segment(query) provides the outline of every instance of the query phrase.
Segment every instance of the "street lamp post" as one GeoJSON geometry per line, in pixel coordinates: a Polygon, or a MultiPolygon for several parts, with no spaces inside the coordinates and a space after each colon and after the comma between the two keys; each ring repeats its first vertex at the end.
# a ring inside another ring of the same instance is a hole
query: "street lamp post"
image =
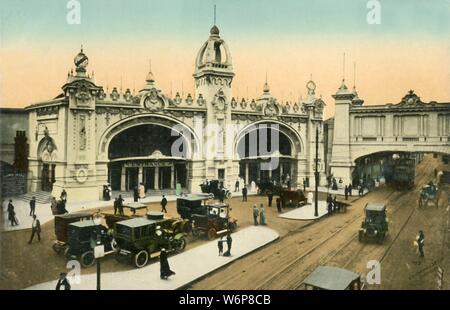
{"type": "Polygon", "coordinates": [[[97,279],[97,283],[96,288],[97,290],[101,290],[101,258],[104,257],[104,245],[102,241],[100,229],[101,219],[100,215],[96,216],[95,215],[93,220],[97,227],[96,232],[96,238],[95,242],[93,246],[94,254],[95,260],[96,258],[97,279]]]}
{"type": "Polygon", "coordinates": [[[317,217],[318,217],[318,184],[319,180],[318,161],[318,156],[319,136],[319,129],[317,126],[316,131],[316,145],[315,164],[315,173],[314,171],[315,177],[315,205],[314,216],[317,217]]]}

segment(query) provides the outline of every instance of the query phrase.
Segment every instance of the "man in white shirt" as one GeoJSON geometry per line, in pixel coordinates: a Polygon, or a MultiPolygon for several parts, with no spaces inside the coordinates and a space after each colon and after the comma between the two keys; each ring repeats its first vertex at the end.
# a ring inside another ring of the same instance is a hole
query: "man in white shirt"
{"type": "Polygon", "coordinates": [[[41,239],[40,235],[41,229],[40,222],[37,218],[36,215],[33,215],[32,230],[32,232],[30,240],[28,243],[31,244],[34,238],[35,234],[37,234],[39,243],[41,239]]]}

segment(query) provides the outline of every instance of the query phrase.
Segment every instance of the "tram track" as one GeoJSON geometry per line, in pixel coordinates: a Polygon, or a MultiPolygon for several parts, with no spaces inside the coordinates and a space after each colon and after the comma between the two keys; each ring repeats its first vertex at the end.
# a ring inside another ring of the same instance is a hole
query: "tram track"
{"type": "Polygon", "coordinates": [[[411,191],[401,192],[389,187],[379,189],[355,201],[347,213],[324,218],[311,224],[291,231],[279,240],[247,257],[223,269],[213,276],[192,284],[191,289],[200,289],[204,288],[213,289],[298,289],[306,276],[319,265],[332,265],[363,273],[367,271],[366,265],[369,260],[375,259],[379,261],[384,260],[398,240],[403,230],[407,227],[417,210],[416,197],[421,186],[430,179],[435,163],[426,161],[421,163],[417,166],[416,185],[411,191]],[[388,206],[388,214],[390,221],[390,234],[384,245],[363,244],[357,241],[357,231],[364,215],[362,208],[366,203],[372,201],[385,202],[388,206]]]}
{"type": "MultiPolygon", "coordinates": [[[[369,244],[354,243],[357,237],[352,230],[353,235],[329,252],[323,257],[304,268],[303,269],[304,271],[301,277],[301,281],[295,280],[292,282],[285,283],[288,277],[288,273],[292,270],[298,280],[299,275],[295,270],[297,265],[301,265],[307,256],[317,251],[335,237],[340,232],[348,228],[356,221],[364,216],[364,213],[361,214],[353,218],[350,223],[348,222],[337,231],[307,251],[302,255],[261,283],[256,289],[272,289],[280,284],[284,282],[287,286],[279,288],[290,289],[298,289],[303,281],[308,272],[312,272],[317,265],[322,265],[326,264],[339,254],[343,252],[351,253],[351,259],[345,263],[343,267],[345,268],[352,264],[354,260],[371,253],[361,255],[361,253],[368,249],[372,251],[369,244]],[[347,248],[353,244],[358,244],[358,248],[351,251],[347,248]]],[[[406,202],[409,192],[398,192],[392,189],[383,202],[389,205],[395,200],[399,206],[392,211],[392,216],[409,205],[401,202],[406,202]]],[[[382,261],[414,213],[417,209],[415,206],[411,211],[404,223],[403,223],[393,239],[390,240],[388,248],[384,253],[380,262],[382,261]]],[[[429,176],[423,173],[417,183],[422,185],[424,178],[429,176]]]]}

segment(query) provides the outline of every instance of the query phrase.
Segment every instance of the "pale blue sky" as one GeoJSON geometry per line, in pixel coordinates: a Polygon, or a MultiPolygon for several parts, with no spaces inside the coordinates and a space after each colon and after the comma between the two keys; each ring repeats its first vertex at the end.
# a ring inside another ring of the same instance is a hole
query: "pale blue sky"
{"type": "Polygon", "coordinates": [[[28,40],[45,44],[54,40],[88,40],[92,39],[105,40],[167,38],[171,36],[188,39],[205,38],[205,28],[209,28],[213,22],[213,5],[217,3],[217,24],[235,37],[266,39],[295,35],[345,34],[346,36],[357,35],[390,34],[413,37],[418,35],[439,36],[448,39],[450,24],[450,0],[380,0],[382,7],[382,25],[368,25],[366,21],[367,7],[367,0],[186,0],[80,0],[82,7],[82,25],[73,26],[66,23],[67,5],[68,0],[0,0],[2,45],[14,45],[15,40],[28,40]]]}

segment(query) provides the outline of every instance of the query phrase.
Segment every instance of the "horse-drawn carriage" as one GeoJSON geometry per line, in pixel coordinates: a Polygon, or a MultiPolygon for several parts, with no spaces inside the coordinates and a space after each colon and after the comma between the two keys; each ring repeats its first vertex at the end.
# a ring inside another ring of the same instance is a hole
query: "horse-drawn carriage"
{"type": "Polygon", "coordinates": [[[428,184],[424,186],[423,186],[420,193],[418,204],[419,208],[422,208],[427,207],[429,202],[431,201],[437,207],[438,207],[439,197],[440,192],[438,186],[433,184],[428,184]]]}
{"type": "Polygon", "coordinates": [[[76,213],[61,215],[56,215],[54,219],[54,227],[56,239],[52,247],[54,251],[58,254],[64,252],[67,247],[68,237],[68,228],[69,224],[81,221],[85,221],[89,220],[92,221],[93,217],[93,213],[85,212],[80,213],[76,213]]]}
{"type": "Polygon", "coordinates": [[[282,208],[287,208],[285,207],[294,208],[301,207],[307,203],[307,199],[303,192],[300,190],[293,190],[281,189],[279,195],[280,195],[281,203],[282,208]]]}
{"type": "Polygon", "coordinates": [[[281,190],[282,192],[282,187],[280,183],[276,183],[268,180],[264,180],[257,182],[258,191],[258,195],[266,195],[270,192],[274,195],[280,195],[281,190]]]}
{"type": "Polygon", "coordinates": [[[231,191],[230,191],[224,187],[223,182],[224,181],[216,180],[210,180],[205,183],[200,185],[202,193],[207,194],[212,194],[214,195],[214,199],[220,199],[222,200],[226,198],[230,199],[232,195],[231,191]]]}

